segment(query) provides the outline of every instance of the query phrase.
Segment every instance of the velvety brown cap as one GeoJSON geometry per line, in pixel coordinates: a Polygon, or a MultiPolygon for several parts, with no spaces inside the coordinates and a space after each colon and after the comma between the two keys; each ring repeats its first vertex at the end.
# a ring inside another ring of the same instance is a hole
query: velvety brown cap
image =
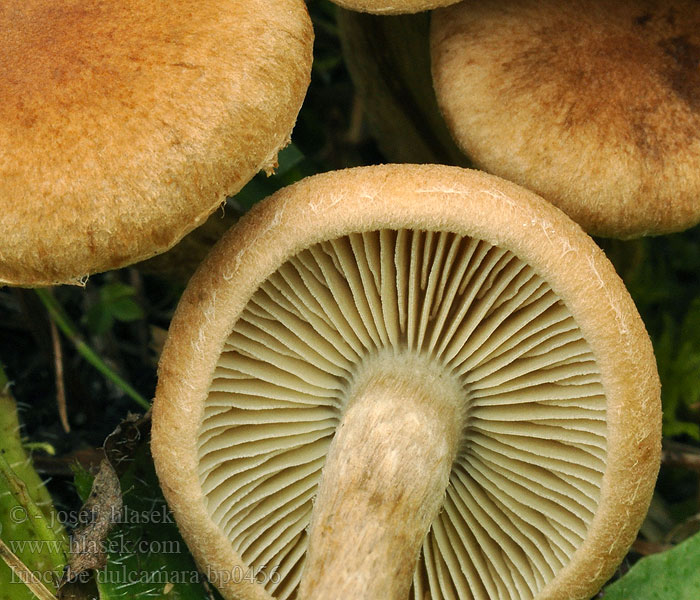
{"type": "Polygon", "coordinates": [[[592,234],[624,238],[683,230],[700,222],[700,3],[687,0],[600,1],[504,0],[485,2],[469,0],[433,13],[431,39],[434,84],[438,103],[458,143],[479,167],[530,188],[557,205],[592,234]]]}
{"type": "Polygon", "coordinates": [[[444,7],[459,1],[460,0],[331,0],[345,9],[361,12],[380,14],[404,14],[421,12],[431,10],[438,7],[444,7]]]}
{"type": "Polygon", "coordinates": [[[161,358],[153,417],[152,448],[158,477],[184,537],[202,569],[217,576],[215,582],[227,599],[294,598],[303,564],[308,524],[327,447],[343,414],[343,395],[364,363],[394,341],[425,356],[438,355],[464,386],[467,424],[445,508],[423,548],[421,567],[414,577],[414,598],[422,599],[432,585],[494,591],[481,597],[588,600],[612,573],[633,540],[648,508],[658,468],[661,435],[660,390],[651,343],[632,301],[609,261],[582,229],[551,204],[519,186],[484,173],[437,165],[386,165],[328,173],[303,180],[260,203],[223,237],[190,281],[175,314],[161,358]],[[548,560],[536,569],[527,562],[549,544],[548,560]],[[434,287],[454,273],[466,274],[443,292],[434,287]],[[456,499],[459,488],[470,487],[462,507],[456,499]],[[471,516],[448,523],[463,507],[471,516]],[[472,558],[456,558],[466,544],[472,558]],[[257,583],[243,573],[260,573],[257,583]],[[449,576],[447,565],[462,564],[449,576]],[[540,525],[554,535],[534,532],[540,525]]]}
{"type": "Polygon", "coordinates": [[[258,170],[274,168],[278,150],[286,145],[309,82],[313,33],[303,0],[179,0],[171,3],[146,0],[8,0],[0,5],[0,216],[0,283],[26,286],[77,283],[89,274],[123,266],[165,251],[201,222],[230,195],[238,191],[258,170]]]}

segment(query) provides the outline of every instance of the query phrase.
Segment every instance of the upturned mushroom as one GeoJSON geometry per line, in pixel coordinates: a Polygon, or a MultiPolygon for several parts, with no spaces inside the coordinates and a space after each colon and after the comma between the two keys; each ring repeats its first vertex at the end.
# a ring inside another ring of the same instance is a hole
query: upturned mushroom
{"type": "Polygon", "coordinates": [[[256,207],[226,235],[193,276],[174,317],[162,356],[153,415],[152,451],[162,488],[194,557],[227,599],[380,598],[575,599],[590,598],[612,573],[636,535],[652,494],[661,449],[659,384],[650,341],[626,289],[599,248],[564,214],[531,192],[492,176],[455,167],[402,165],[359,168],[312,177],[283,190],[256,207]]]}
{"type": "Polygon", "coordinates": [[[172,3],[147,0],[5,0],[0,6],[0,99],[0,284],[28,286],[78,283],[89,274],[123,266],[165,251],[201,222],[261,169],[273,169],[278,150],[286,145],[309,82],[313,33],[303,0],[180,0],[172,3]]]}
{"type": "Polygon", "coordinates": [[[458,145],[481,168],[530,188],[563,210],[591,234],[624,238],[683,230],[700,222],[700,4],[691,0],[670,0],[566,2],[525,0],[498,0],[491,2],[468,1],[433,12],[431,38],[432,70],[438,103],[458,145]]]}

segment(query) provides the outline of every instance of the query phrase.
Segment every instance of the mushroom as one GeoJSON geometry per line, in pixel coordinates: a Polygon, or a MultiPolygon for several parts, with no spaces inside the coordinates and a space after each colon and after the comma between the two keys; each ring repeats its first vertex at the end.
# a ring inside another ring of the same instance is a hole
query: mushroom
{"type": "Polygon", "coordinates": [[[184,0],[172,3],[147,0],[64,0],[60,3],[44,0],[5,0],[0,8],[0,26],[3,32],[0,57],[0,284],[34,286],[81,282],[88,274],[124,266],[167,250],[243,186],[258,170],[274,168],[278,150],[286,145],[309,82],[313,33],[305,4],[300,0],[184,0]]]}
{"type": "Polygon", "coordinates": [[[700,12],[700,4],[689,0],[625,2],[567,2],[524,0],[498,0],[491,2],[466,1],[433,13],[431,37],[432,71],[439,105],[458,145],[479,167],[531,189],[557,205],[592,234],[624,238],[683,230],[700,222],[700,12]]]}
{"type": "Polygon", "coordinates": [[[160,362],[153,416],[152,451],[163,491],[194,557],[227,598],[407,598],[444,597],[477,598],[589,598],[609,577],[632,542],[650,501],[658,466],[661,434],[659,383],[650,341],[628,293],[602,252],[580,228],[552,205],[518,186],[483,173],[438,165],[390,165],[346,170],[311,177],[281,191],[253,209],[218,244],[192,278],[177,309],[160,362]]]}
{"type": "Polygon", "coordinates": [[[379,14],[391,15],[424,12],[439,7],[443,7],[461,1],[459,0],[331,0],[336,4],[346,9],[355,11],[379,14]]]}

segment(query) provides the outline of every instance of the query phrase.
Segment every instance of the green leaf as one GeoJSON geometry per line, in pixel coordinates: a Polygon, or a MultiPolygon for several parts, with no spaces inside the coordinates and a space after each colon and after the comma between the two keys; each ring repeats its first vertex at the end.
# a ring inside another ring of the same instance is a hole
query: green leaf
{"type": "Polygon", "coordinates": [[[77,493],[83,503],[86,502],[90,494],[92,488],[94,477],[89,471],[76,462],[75,464],[71,466],[74,476],[74,484],[77,493]]]}
{"type": "Polygon", "coordinates": [[[132,321],[143,317],[143,311],[134,298],[136,292],[131,286],[118,282],[113,282],[103,286],[100,290],[101,303],[105,310],[108,310],[116,320],[127,321],[132,321]]]}
{"type": "Polygon", "coordinates": [[[118,282],[111,282],[101,287],[99,291],[99,302],[90,307],[86,315],[87,325],[94,334],[103,335],[112,328],[114,321],[131,322],[144,317],[144,311],[134,298],[136,292],[131,286],[118,282]]]}
{"type": "Polygon", "coordinates": [[[291,143],[278,153],[278,166],[274,174],[269,177],[261,173],[257,175],[241,190],[237,193],[233,200],[240,210],[246,211],[259,201],[286,186],[291,184],[316,171],[310,162],[296,145],[291,143]]]}
{"type": "Polygon", "coordinates": [[[680,324],[676,324],[669,315],[664,315],[662,332],[654,341],[659,373],[662,382],[663,420],[663,433],[667,438],[684,434],[700,442],[700,426],[691,420],[691,406],[700,402],[700,297],[696,297],[690,304],[680,324]]]}
{"type": "Polygon", "coordinates": [[[663,436],[668,437],[686,436],[700,442],[700,420],[697,415],[700,404],[700,278],[696,277],[700,269],[700,228],[695,227],[678,234],[624,241],[616,240],[600,240],[602,245],[622,276],[642,316],[654,346],[662,388],[663,422],[663,436]]]}
{"type": "Polygon", "coordinates": [[[623,577],[606,588],[603,596],[604,600],[698,600],[700,596],[700,534],[697,534],[669,551],[647,557],[641,560],[623,577]]]}
{"type": "MultiPolygon", "coordinates": [[[[52,499],[32,465],[30,458],[24,450],[19,433],[20,427],[15,403],[10,393],[4,372],[0,365],[0,537],[12,553],[18,557],[40,580],[48,589],[54,589],[66,562],[67,538],[53,505],[52,499]]],[[[5,563],[0,559],[0,600],[34,600],[35,596],[12,572],[5,563]]]]}
{"type": "Polygon", "coordinates": [[[85,318],[85,322],[94,335],[103,335],[112,328],[114,321],[112,314],[108,310],[107,311],[102,303],[95,304],[87,312],[85,318]]]}
{"type": "Polygon", "coordinates": [[[198,570],[177,528],[160,490],[147,444],[142,444],[120,481],[123,494],[124,510],[121,519],[106,541],[108,555],[107,566],[97,573],[97,584],[101,600],[112,600],[165,597],[171,600],[210,600],[213,593],[219,598],[217,593],[209,592],[204,581],[205,577],[198,570]]]}
{"type": "Polygon", "coordinates": [[[100,300],[105,303],[109,303],[115,300],[133,295],[134,291],[132,287],[120,282],[112,282],[104,284],[99,290],[100,300]]]}
{"type": "Polygon", "coordinates": [[[111,313],[115,319],[124,322],[131,322],[143,318],[144,313],[141,307],[130,297],[125,297],[113,301],[109,306],[111,313]]]}

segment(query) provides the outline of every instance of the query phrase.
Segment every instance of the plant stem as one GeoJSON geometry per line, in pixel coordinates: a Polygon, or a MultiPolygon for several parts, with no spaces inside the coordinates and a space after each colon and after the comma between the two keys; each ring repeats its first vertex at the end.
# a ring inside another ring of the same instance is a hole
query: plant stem
{"type": "Polygon", "coordinates": [[[50,592],[36,576],[11,550],[0,538],[0,557],[14,573],[31,591],[39,600],[57,600],[56,596],[50,592]]]}
{"type": "Polygon", "coordinates": [[[35,292],[48,311],[52,320],[75,347],[79,354],[110,381],[146,410],[150,409],[150,402],[141,395],[125,380],[112,370],[82,338],[78,332],[76,327],[65,313],[60,305],[50,293],[42,289],[36,289],[35,292]]]}
{"type": "Polygon", "coordinates": [[[54,319],[50,319],[51,338],[53,347],[55,367],[56,395],[58,412],[61,423],[65,433],[70,433],[70,425],[68,419],[63,371],[63,363],[62,352],[59,333],[54,319]]]}
{"type": "Polygon", "coordinates": [[[2,454],[0,454],[0,474],[5,480],[8,489],[26,512],[26,514],[41,540],[48,542],[47,547],[53,559],[55,564],[60,565],[65,564],[66,560],[65,554],[55,550],[54,542],[58,541],[56,534],[48,523],[47,518],[31,497],[25,484],[15,473],[2,454]]]}

